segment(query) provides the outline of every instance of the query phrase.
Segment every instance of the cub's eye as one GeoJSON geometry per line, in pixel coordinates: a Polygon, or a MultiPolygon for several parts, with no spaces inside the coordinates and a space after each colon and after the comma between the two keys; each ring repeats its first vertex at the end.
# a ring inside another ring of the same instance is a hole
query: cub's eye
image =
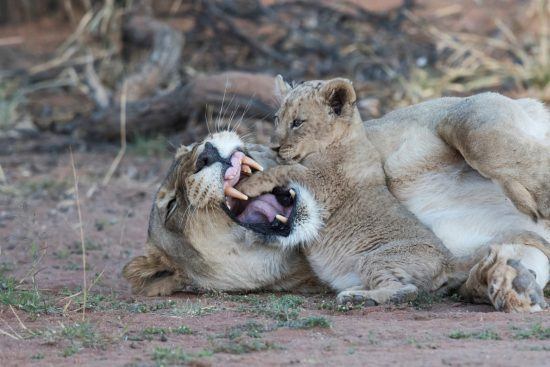
{"type": "Polygon", "coordinates": [[[292,129],[296,129],[300,127],[304,122],[306,120],[300,119],[294,119],[291,123],[291,127],[292,129]]]}

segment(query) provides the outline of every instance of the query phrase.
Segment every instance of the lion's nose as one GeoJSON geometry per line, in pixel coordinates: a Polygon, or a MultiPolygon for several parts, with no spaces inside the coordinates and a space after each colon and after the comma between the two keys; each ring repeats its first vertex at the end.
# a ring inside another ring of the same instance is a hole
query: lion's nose
{"type": "Polygon", "coordinates": [[[217,149],[209,142],[207,142],[204,147],[203,152],[199,154],[196,164],[196,172],[198,172],[204,168],[209,166],[214,163],[218,162],[222,160],[220,155],[217,149]]]}

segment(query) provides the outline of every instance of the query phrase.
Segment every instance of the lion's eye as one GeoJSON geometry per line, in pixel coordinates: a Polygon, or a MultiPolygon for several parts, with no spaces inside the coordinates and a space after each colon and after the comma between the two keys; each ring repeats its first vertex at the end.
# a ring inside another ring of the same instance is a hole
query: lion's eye
{"type": "Polygon", "coordinates": [[[166,216],[165,220],[168,220],[170,217],[174,212],[177,206],[177,201],[175,197],[174,199],[170,200],[167,205],[166,216]]]}
{"type": "Polygon", "coordinates": [[[298,128],[303,124],[305,120],[301,119],[294,119],[291,124],[291,128],[293,129],[297,129],[298,128]]]}

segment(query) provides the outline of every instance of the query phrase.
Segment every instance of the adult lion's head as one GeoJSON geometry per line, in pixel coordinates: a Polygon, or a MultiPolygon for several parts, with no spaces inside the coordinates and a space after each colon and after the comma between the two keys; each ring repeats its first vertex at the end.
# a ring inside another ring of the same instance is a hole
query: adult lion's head
{"type": "Polygon", "coordinates": [[[321,221],[317,205],[306,190],[300,187],[286,188],[274,188],[273,192],[245,200],[238,199],[240,193],[233,188],[245,174],[256,167],[254,161],[266,168],[275,164],[275,156],[269,149],[255,145],[246,146],[234,132],[221,132],[209,136],[201,142],[179,149],[167,175],[156,194],[149,221],[147,255],[134,258],[123,268],[123,275],[131,284],[134,292],[149,295],[166,295],[188,287],[229,291],[264,289],[291,289],[312,283],[312,276],[309,268],[302,256],[296,252],[281,250],[281,243],[285,247],[307,241],[316,235],[321,225],[321,221]],[[274,218],[278,213],[289,219],[284,223],[274,218]]]}

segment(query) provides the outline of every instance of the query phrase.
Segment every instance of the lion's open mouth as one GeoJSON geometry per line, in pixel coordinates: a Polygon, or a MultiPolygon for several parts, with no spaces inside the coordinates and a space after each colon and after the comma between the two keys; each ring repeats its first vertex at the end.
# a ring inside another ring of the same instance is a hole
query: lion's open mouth
{"type": "Polygon", "coordinates": [[[290,188],[275,187],[271,193],[266,193],[254,198],[249,198],[234,188],[244,175],[248,175],[252,173],[252,169],[261,169],[260,165],[239,151],[237,151],[232,155],[230,160],[231,164],[225,171],[223,184],[225,197],[225,205],[222,205],[227,214],[237,223],[242,226],[263,234],[288,236],[290,234],[291,226],[294,216],[294,210],[296,199],[296,192],[290,188]]]}

